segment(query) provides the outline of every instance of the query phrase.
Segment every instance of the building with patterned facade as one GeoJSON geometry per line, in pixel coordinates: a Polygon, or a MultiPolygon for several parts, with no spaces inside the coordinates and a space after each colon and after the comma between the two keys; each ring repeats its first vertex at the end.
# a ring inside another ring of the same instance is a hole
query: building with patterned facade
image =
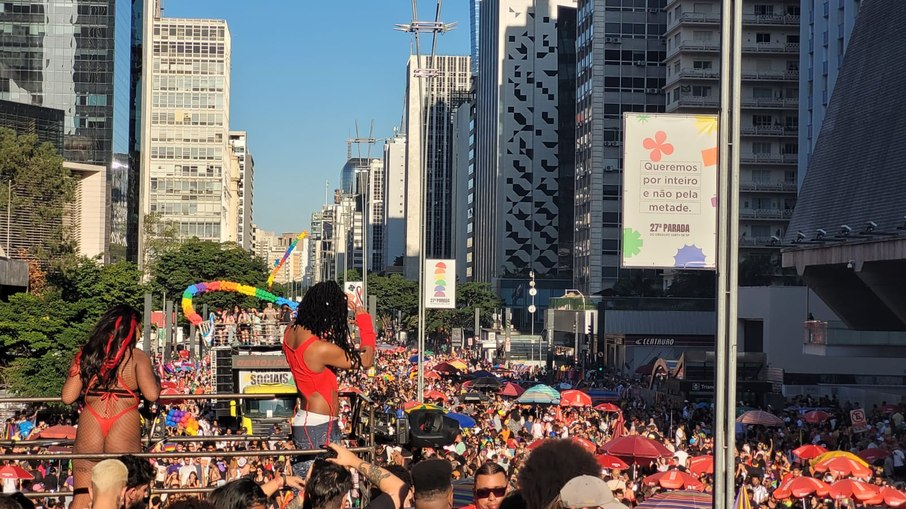
{"type": "Polygon", "coordinates": [[[244,249],[251,250],[253,246],[253,216],[254,178],[254,159],[248,147],[248,137],[246,131],[230,131],[229,136],[231,153],[237,158],[239,172],[237,186],[237,198],[236,243],[244,249]]]}
{"type": "Polygon", "coordinates": [[[403,131],[406,136],[406,249],[404,268],[407,278],[417,278],[419,274],[419,258],[422,222],[420,204],[425,201],[424,225],[426,254],[427,258],[450,258],[452,251],[451,219],[452,211],[452,149],[453,111],[468,98],[471,80],[470,56],[438,56],[434,58],[410,56],[408,61],[403,131]],[[425,121],[428,122],[427,148],[423,147],[422,141],[425,136],[425,121]],[[430,81],[430,93],[423,89],[425,80],[430,81]],[[423,192],[421,188],[423,174],[427,176],[423,192]],[[430,79],[424,78],[430,72],[430,79]]]}
{"type": "Polygon", "coordinates": [[[625,112],[664,112],[665,59],[666,55],[663,35],[666,29],[666,13],[662,10],[667,0],[649,1],[645,7],[632,0],[580,0],[577,13],[577,51],[576,144],[574,286],[590,296],[614,285],[619,276],[620,263],[622,192],[622,117],[625,112]]]}
{"type": "MultiPolygon", "coordinates": [[[[800,45],[800,0],[780,0],[770,3],[747,1],[743,4],[740,176],[740,256],[744,262],[755,262],[766,271],[769,266],[779,271],[779,240],[784,236],[796,202],[798,161],[800,45]]],[[[717,113],[719,104],[720,44],[720,2],[716,0],[667,0],[666,111],[670,113],[717,113]]]]}
{"type": "Polygon", "coordinates": [[[480,15],[480,56],[476,102],[475,172],[470,184],[471,206],[474,216],[472,230],[467,233],[473,280],[490,282],[509,275],[532,271],[541,276],[571,276],[572,261],[575,120],[575,38],[576,0],[515,1],[482,0],[480,15]]]}
{"type": "Polygon", "coordinates": [[[143,172],[142,215],[153,214],[161,221],[173,224],[181,237],[224,242],[235,238],[235,231],[230,224],[235,222],[230,213],[230,191],[231,155],[229,135],[230,57],[230,33],[224,20],[163,18],[156,12],[152,23],[150,44],[146,48],[146,82],[142,121],[143,172]]]}
{"type": "Polygon", "coordinates": [[[105,166],[108,191],[104,195],[106,232],[104,255],[108,259],[134,259],[137,252],[137,193],[138,167],[130,162],[131,139],[130,108],[134,101],[130,94],[137,77],[132,73],[134,56],[132,52],[133,19],[140,19],[145,6],[142,0],[36,0],[3,3],[0,14],[0,99],[61,110],[64,114],[62,155],[68,162],[105,166]]]}

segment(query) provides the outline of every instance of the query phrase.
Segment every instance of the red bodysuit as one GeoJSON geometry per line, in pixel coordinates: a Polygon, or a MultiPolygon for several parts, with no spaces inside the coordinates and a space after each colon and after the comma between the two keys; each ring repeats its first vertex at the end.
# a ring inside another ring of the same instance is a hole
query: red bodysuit
{"type": "MultiPolygon", "coordinates": [[[[305,364],[304,355],[307,348],[315,341],[320,339],[316,336],[312,336],[295,349],[288,346],[284,341],[283,350],[299,391],[308,401],[313,393],[320,394],[330,406],[338,389],[337,376],[328,366],[318,373],[313,371],[305,364]]],[[[370,315],[366,313],[356,315],[356,323],[364,342],[374,344],[375,334],[370,315]]]]}
{"type": "Polygon", "coordinates": [[[101,430],[103,437],[106,438],[110,430],[117,420],[128,412],[138,409],[140,400],[137,394],[132,390],[127,387],[120,374],[117,372],[117,383],[120,388],[99,389],[92,386],[98,377],[93,378],[85,392],[86,397],[97,397],[104,402],[104,413],[109,415],[109,405],[111,401],[116,402],[120,396],[127,396],[135,399],[135,403],[112,416],[104,417],[97,411],[86,401],[85,407],[95,418],[101,430]]]}

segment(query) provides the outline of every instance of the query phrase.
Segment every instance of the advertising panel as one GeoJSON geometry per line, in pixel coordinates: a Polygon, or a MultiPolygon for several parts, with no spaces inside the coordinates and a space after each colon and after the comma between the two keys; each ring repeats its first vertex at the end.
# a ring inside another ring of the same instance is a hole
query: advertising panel
{"type": "Polygon", "coordinates": [[[425,307],[433,309],[455,309],[455,259],[425,259],[425,285],[423,289],[425,307]]]}

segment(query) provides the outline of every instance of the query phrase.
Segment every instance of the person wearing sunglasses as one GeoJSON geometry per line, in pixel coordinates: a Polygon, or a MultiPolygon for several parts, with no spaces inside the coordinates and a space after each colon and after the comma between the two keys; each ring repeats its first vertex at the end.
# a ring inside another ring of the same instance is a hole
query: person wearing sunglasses
{"type": "Polygon", "coordinates": [[[462,509],[499,509],[502,501],[508,492],[509,482],[506,471],[497,463],[491,462],[486,462],[475,472],[473,493],[474,499],[472,504],[462,509]]]}

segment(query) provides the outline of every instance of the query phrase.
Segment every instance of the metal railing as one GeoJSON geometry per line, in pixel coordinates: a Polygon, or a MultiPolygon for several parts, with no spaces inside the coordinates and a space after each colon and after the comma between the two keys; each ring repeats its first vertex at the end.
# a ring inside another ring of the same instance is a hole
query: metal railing
{"type": "Polygon", "coordinates": [[[746,25],[750,24],[761,25],[793,25],[798,26],[800,23],[800,15],[784,14],[768,15],[743,14],[743,24],[746,25]]]}
{"type": "Polygon", "coordinates": [[[780,219],[787,220],[791,218],[792,214],[792,209],[741,209],[739,212],[739,217],[747,219],[780,219]]]}
{"type": "Polygon", "coordinates": [[[783,192],[795,192],[797,189],[797,183],[793,182],[788,182],[780,180],[773,180],[769,181],[744,181],[740,182],[740,190],[745,191],[783,192]]]}
{"type": "Polygon", "coordinates": [[[221,323],[205,326],[202,335],[212,346],[280,346],[284,330],[289,322],[276,322],[272,323],[239,323],[231,324],[221,323]]]}

